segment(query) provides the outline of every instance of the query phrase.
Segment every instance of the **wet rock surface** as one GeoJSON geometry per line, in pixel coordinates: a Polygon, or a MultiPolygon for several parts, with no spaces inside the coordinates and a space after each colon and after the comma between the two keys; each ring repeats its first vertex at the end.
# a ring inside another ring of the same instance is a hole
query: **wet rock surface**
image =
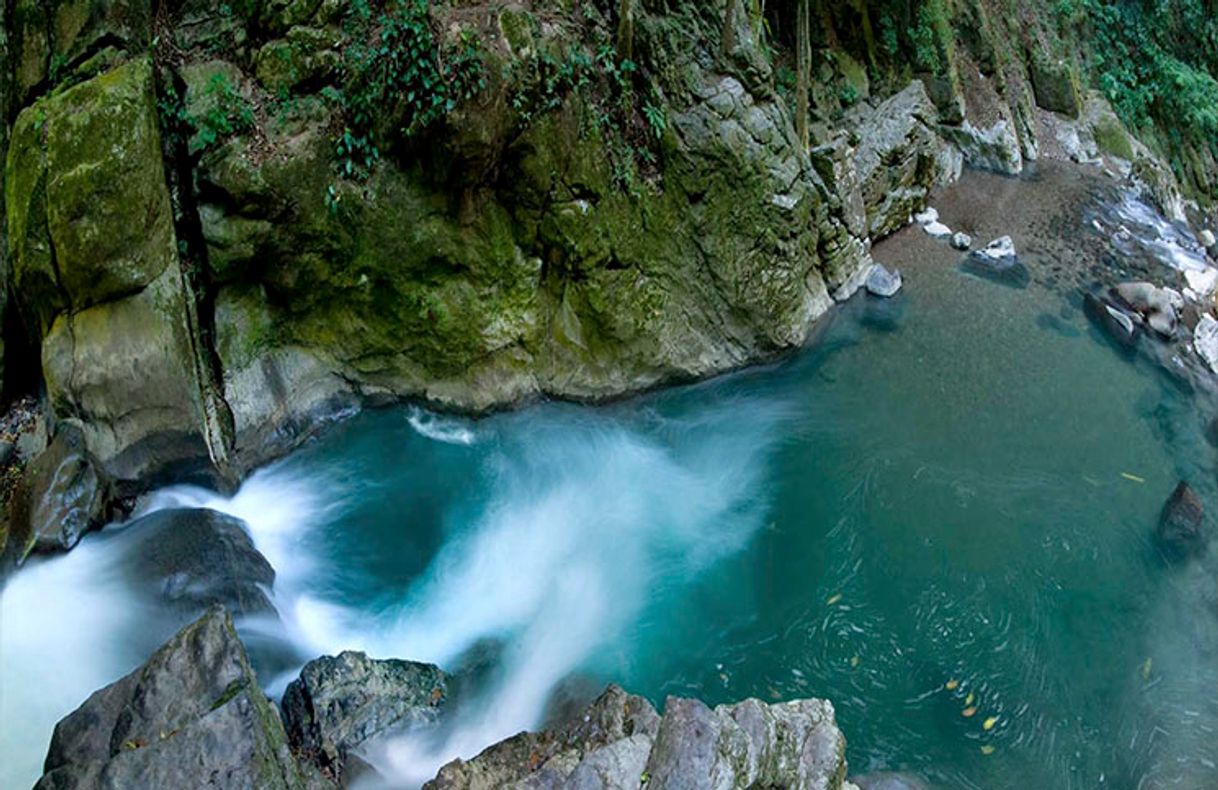
{"type": "Polygon", "coordinates": [[[435,665],[398,660],[374,660],[359,652],[348,651],[332,657],[321,657],[306,664],[299,677],[288,685],[282,701],[283,716],[289,741],[295,753],[338,781],[346,774],[349,755],[372,738],[435,725],[443,711],[448,694],[449,678],[435,665]]]}
{"type": "Polygon", "coordinates": [[[275,610],[268,596],[276,574],[264,556],[255,548],[243,521],[210,509],[168,509],[135,519],[123,527],[134,541],[128,550],[126,569],[133,585],[146,588],[149,595],[165,602],[178,611],[189,614],[216,605],[224,605],[233,615],[274,614],[275,610]]]}
{"type": "Polygon", "coordinates": [[[70,788],[194,788],[205,786],[232,788],[298,788],[307,786],[290,753],[278,713],[259,688],[228,614],[218,607],[178,633],[137,670],[97,692],[56,726],[45,764],[45,774],[36,786],[40,790],[66,790],[70,788]]]}
{"type": "Polygon", "coordinates": [[[787,703],[767,704],[754,700],[711,708],[696,700],[669,697],[661,718],[647,701],[612,686],[568,726],[543,733],[523,733],[491,747],[469,761],[458,760],[445,766],[427,787],[431,790],[501,788],[630,788],[781,787],[834,790],[845,786],[845,739],[836,726],[832,705],[822,700],[800,700],[787,703]]]}

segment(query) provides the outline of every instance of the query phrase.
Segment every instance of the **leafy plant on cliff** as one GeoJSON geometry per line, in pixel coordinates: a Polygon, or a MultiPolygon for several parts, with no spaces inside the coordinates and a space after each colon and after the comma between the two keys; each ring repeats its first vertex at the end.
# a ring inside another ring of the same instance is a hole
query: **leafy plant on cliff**
{"type": "Polygon", "coordinates": [[[236,89],[225,74],[217,73],[209,80],[205,93],[206,110],[201,117],[191,119],[196,132],[195,146],[201,149],[207,149],[217,141],[229,136],[252,128],[255,120],[252,107],[236,89]]]}
{"type": "Polygon", "coordinates": [[[338,95],[348,123],[336,143],[340,175],[352,178],[366,178],[379,158],[384,141],[380,139],[382,119],[400,112],[397,131],[408,137],[422,132],[486,86],[478,37],[464,30],[455,42],[439,45],[433,32],[428,0],[391,0],[378,15],[373,13],[367,2],[354,2],[349,10],[343,65],[343,89],[338,95]]]}

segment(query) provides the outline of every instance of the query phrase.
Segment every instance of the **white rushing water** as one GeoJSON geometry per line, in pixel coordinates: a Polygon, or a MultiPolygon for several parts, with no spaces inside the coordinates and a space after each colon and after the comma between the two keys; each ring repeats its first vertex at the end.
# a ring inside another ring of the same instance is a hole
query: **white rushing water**
{"type": "MultiPolygon", "coordinates": [[[[745,545],[764,520],[764,506],[756,504],[765,468],[764,454],[775,438],[763,414],[752,414],[746,430],[725,411],[673,429],[700,436],[696,453],[686,453],[606,418],[573,410],[558,417],[508,416],[501,421],[493,449],[474,450],[474,423],[414,411],[407,416],[412,427],[428,439],[477,452],[490,489],[475,509],[446,515],[445,544],[401,599],[373,607],[342,600],[326,584],[338,570],[318,539],[335,529],[354,542],[356,525],[343,521],[347,503],[378,494],[385,482],[288,461],[254,473],[231,498],[192,486],[174,486],[147,497],[138,514],[174,507],[208,507],[245,520],[255,544],[278,572],[272,597],[283,622],[269,628],[309,657],[357,648],[375,656],[430,661],[449,668],[473,647],[493,642],[501,647],[494,678],[474,705],[463,706],[443,737],[406,737],[378,745],[369,756],[395,786],[420,784],[451,758],[472,756],[488,744],[539,723],[556,685],[588,665],[638,619],[657,583],[695,579],[701,570],[745,545]]],[[[37,776],[53,724],[95,690],[137,666],[173,629],[149,639],[148,602],[141,601],[110,568],[122,560],[122,528],[110,528],[70,553],[21,570],[3,592],[3,721],[28,723],[23,728],[4,727],[0,750],[6,761],[2,786],[28,785],[37,776]]],[[[278,694],[294,672],[262,681],[278,694]]],[[[268,626],[246,622],[244,632],[268,626]]]]}

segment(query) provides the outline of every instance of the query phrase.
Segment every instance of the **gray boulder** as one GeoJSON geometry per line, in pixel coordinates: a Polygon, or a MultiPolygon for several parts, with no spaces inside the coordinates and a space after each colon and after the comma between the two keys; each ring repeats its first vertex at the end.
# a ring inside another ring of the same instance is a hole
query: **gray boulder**
{"type": "Polygon", "coordinates": [[[1174,561],[1178,561],[1203,554],[1206,544],[1204,508],[1200,500],[1189,485],[1181,481],[1166,502],[1161,512],[1155,535],[1156,543],[1165,556],[1174,561]]]}
{"type": "Polygon", "coordinates": [[[126,557],[126,570],[133,584],[145,586],[176,609],[192,614],[219,603],[240,616],[276,611],[267,595],[275,579],[275,572],[263,555],[256,549],[241,520],[216,511],[201,508],[162,510],[135,520],[123,528],[133,542],[126,557]]]}
{"type": "Polygon", "coordinates": [[[862,193],[870,238],[877,239],[902,227],[910,216],[922,209],[932,187],[955,181],[959,176],[962,163],[959,152],[939,137],[936,131],[939,115],[922,82],[914,79],[905,89],[873,108],[860,105],[847,119],[860,140],[855,156],[855,167],[862,193]]]}
{"type": "Polygon", "coordinates": [[[1022,172],[1024,164],[1018,137],[1010,123],[1002,118],[989,128],[979,129],[966,120],[959,126],[944,125],[939,127],[939,133],[959,148],[965,161],[972,167],[1008,175],[1016,175],[1022,172]]]}
{"type": "Polygon", "coordinates": [[[290,744],[296,753],[336,779],[343,778],[347,755],[376,735],[436,724],[448,696],[449,682],[447,676],[434,665],[398,660],[373,660],[361,652],[346,651],[337,656],[319,658],[306,664],[298,678],[288,685],[282,701],[283,716],[290,744]]]}
{"type": "Polygon", "coordinates": [[[1205,313],[1200,318],[1194,329],[1193,338],[1193,345],[1196,352],[1213,372],[1218,372],[1218,322],[1209,313],[1205,313]]]}
{"type": "Polygon", "coordinates": [[[881,263],[875,263],[869,272],[865,282],[865,287],[870,294],[880,297],[887,298],[895,296],[902,286],[902,279],[898,269],[890,272],[881,263]]]}
{"type": "Polygon", "coordinates": [[[22,555],[35,551],[63,551],[73,548],[85,532],[102,526],[109,493],[109,483],[86,449],[83,435],[74,425],[61,424],[49,446],[33,460],[26,474],[15,518],[17,524],[15,532],[26,536],[22,555]]]}
{"type": "Polygon", "coordinates": [[[208,786],[233,789],[298,788],[306,786],[291,756],[280,719],[272,703],[262,694],[228,614],[218,606],[174,636],[139,669],[90,696],[78,709],[57,723],[37,790],[66,790],[70,788],[157,788],[163,790],[208,786]]]}
{"type": "Polygon", "coordinates": [[[1183,300],[1180,294],[1170,289],[1160,288],[1148,282],[1128,282],[1117,285],[1111,292],[1122,305],[1139,314],[1150,328],[1166,339],[1174,336],[1178,320],[1178,310],[1183,307],[1183,300]]]}
{"type": "Polygon", "coordinates": [[[538,734],[523,733],[494,746],[467,762],[458,760],[446,765],[427,787],[437,790],[496,788],[660,788],[666,790],[773,787],[834,790],[845,787],[845,741],[835,722],[832,704],[822,700],[803,700],[769,705],[753,699],[712,709],[697,700],[669,698],[662,719],[645,700],[611,686],[584,714],[562,729],[538,734]]]}
{"type": "Polygon", "coordinates": [[[973,242],[971,236],[962,232],[956,232],[951,239],[951,246],[957,250],[966,251],[970,249],[973,242]]]}

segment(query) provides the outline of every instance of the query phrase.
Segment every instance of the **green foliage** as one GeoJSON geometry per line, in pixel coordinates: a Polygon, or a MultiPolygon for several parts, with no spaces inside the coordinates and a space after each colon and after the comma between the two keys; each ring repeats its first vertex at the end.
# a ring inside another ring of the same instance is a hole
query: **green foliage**
{"type": "Polygon", "coordinates": [[[841,88],[839,92],[839,100],[843,107],[848,108],[857,103],[859,99],[859,94],[857,89],[854,85],[848,84],[841,88]]]}
{"type": "Polygon", "coordinates": [[[365,179],[378,160],[383,141],[378,139],[378,121],[400,107],[402,114],[400,133],[409,137],[422,132],[486,86],[478,37],[464,30],[454,44],[438,45],[432,29],[428,0],[389,0],[383,11],[376,15],[366,0],[356,0],[349,6],[343,64],[344,90],[337,95],[348,122],[336,145],[340,175],[351,178],[365,179]]]}
{"type": "Polygon", "coordinates": [[[216,142],[229,136],[252,128],[254,124],[254,117],[252,108],[231,83],[225,74],[217,73],[211,78],[205,91],[206,110],[201,117],[192,119],[196,132],[196,146],[201,149],[207,149],[216,142]]]}
{"type": "Polygon", "coordinates": [[[666,114],[662,106],[659,106],[648,101],[643,107],[643,113],[650,127],[654,133],[657,139],[662,138],[666,130],[667,126],[666,114]]]}

